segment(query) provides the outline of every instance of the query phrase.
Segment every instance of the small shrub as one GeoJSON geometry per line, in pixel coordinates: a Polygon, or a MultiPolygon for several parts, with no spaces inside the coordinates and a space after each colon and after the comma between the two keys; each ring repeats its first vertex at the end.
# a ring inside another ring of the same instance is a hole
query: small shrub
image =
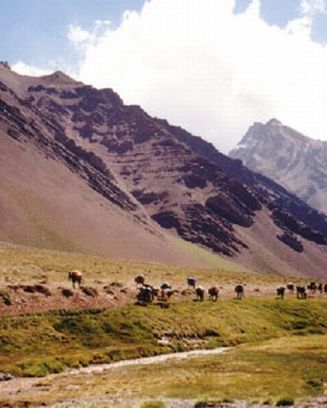
{"type": "Polygon", "coordinates": [[[34,286],[32,285],[23,285],[22,288],[24,292],[29,293],[35,293],[36,291],[34,286]]]}
{"type": "Polygon", "coordinates": [[[25,285],[22,287],[24,292],[29,293],[40,293],[46,296],[51,296],[51,293],[49,289],[43,285],[39,284],[35,284],[37,285],[25,285]]]}
{"type": "Polygon", "coordinates": [[[6,291],[0,291],[0,296],[2,299],[4,304],[8,306],[10,306],[12,303],[10,293],[6,291]]]}
{"type": "Polygon", "coordinates": [[[312,387],[317,388],[321,388],[323,385],[323,381],[321,379],[313,378],[315,379],[311,379],[307,381],[307,384],[312,387]]]}
{"type": "Polygon", "coordinates": [[[137,407],[140,408],[166,408],[166,404],[164,402],[160,401],[147,401],[142,403],[137,407]]]}
{"type": "Polygon", "coordinates": [[[122,288],[123,286],[124,285],[120,282],[114,281],[109,285],[112,287],[122,288]]]}
{"type": "Polygon", "coordinates": [[[111,333],[115,333],[116,331],[112,325],[108,322],[104,322],[106,323],[103,323],[102,328],[104,332],[108,334],[111,333]]]}
{"type": "Polygon", "coordinates": [[[86,295],[89,296],[94,297],[98,296],[98,292],[95,288],[89,287],[81,287],[82,292],[86,295]]]}
{"type": "Polygon", "coordinates": [[[186,351],[186,348],[184,344],[185,343],[179,342],[176,343],[176,348],[177,352],[182,352],[186,351]]]}
{"type": "Polygon", "coordinates": [[[276,406],[282,407],[287,406],[293,406],[294,404],[294,400],[291,398],[283,398],[279,400],[278,400],[276,404],[276,406]]]}
{"type": "Polygon", "coordinates": [[[103,288],[105,292],[106,293],[110,295],[114,295],[114,290],[113,292],[112,286],[104,286],[103,288]]]}
{"type": "Polygon", "coordinates": [[[22,371],[22,375],[28,377],[43,377],[49,374],[55,374],[59,373],[63,371],[64,367],[60,362],[50,359],[49,360],[41,362],[33,363],[28,365],[24,365],[21,367],[22,371]]]}
{"type": "Polygon", "coordinates": [[[78,330],[79,326],[78,322],[74,318],[70,317],[66,317],[61,320],[53,325],[53,328],[58,331],[63,332],[61,331],[66,331],[71,333],[75,333],[78,330]]]}
{"type": "Polygon", "coordinates": [[[71,289],[63,288],[62,291],[62,295],[68,298],[74,295],[74,293],[71,289]]]}
{"type": "Polygon", "coordinates": [[[194,408],[208,408],[215,407],[217,404],[213,402],[207,401],[198,401],[194,406],[194,408]]]}
{"type": "Polygon", "coordinates": [[[38,285],[35,285],[35,291],[42,294],[47,297],[52,295],[50,291],[46,286],[40,284],[36,284],[38,285]]]}

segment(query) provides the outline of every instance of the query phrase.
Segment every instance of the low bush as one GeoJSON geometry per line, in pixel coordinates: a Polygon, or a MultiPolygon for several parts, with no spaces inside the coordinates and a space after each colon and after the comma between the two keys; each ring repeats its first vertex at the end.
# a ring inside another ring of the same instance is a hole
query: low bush
{"type": "Polygon", "coordinates": [[[282,407],[287,406],[293,406],[294,404],[294,400],[291,398],[283,398],[281,399],[276,402],[276,406],[282,407]]]}
{"type": "Polygon", "coordinates": [[[10,306],[12,303],[10,293],[6,291],[0,291],[0,298],[2,298],[3,303],[8,306],[10,306]]]}

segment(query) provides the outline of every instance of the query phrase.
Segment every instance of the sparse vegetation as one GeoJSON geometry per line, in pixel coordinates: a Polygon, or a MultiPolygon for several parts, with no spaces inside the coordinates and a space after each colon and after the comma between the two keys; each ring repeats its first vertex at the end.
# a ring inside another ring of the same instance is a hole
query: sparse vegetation
{"type": "Polygon", "coordinates": [[[279,400],[278,400],[276,404],[276,406],[282,407],[287,406],[293,406],[294,404],[294,400],[291,398],[283,398],[279,400]]]}
{"type": "Polygon", "coordinates": [[[8,306],[10,306],[12,302],[11,301],[11,297],[9,293],[9,292],[1,290],[0,293],[0,298],[2,298],[3,303],[8,306]]]}
{"type": "Polygon", "coordinates": [[[156,401],[152,400],[154,401],[147,401],[142,403],[137,407],[140,408],[166,408],[166,404],[164,402],[160,401],[156,401]]]}
{"type": "Polygon", "coordinates": [[[198,255],[209,268],[195,268],[155,263],[148,263],[118,260],[75,253],[44,250],[36,248],[21,246],[0,243],[0,271],[2,279],[12,283],[28,282],[32,280],[55,282],[67,282],[67,272],[77,269],[83,271],[83,278],[85,278],[85,286],[89,286],[89,282],[96,280],[109,286],[111,282],[115,283],[134,284],[134,277],[139,274],[144,274],[146,278],[156,285],[163,281],[168,281],[173,284],[185,283],[186,276],[196,276],[199,281],[226,284],[238,281],[258,284],[280,284],[289,280],[289,278],[278,276],[253,273],[246,268],[224,259],[220,259],[209,253],[198,248],[190,247],[188,243],[178,241],[178,245],[183,245],[184,250],[198,251],[198,255]]]}
{"type": "Polygon", "coordinates": [[[63,296],[67,297],[68,298],[73,296],[74,294],[74,293],[71,289],[63,288],[62,291],[63,296]]]}
{"type": "Polygon", "coordinates": [[[82,286],[84,287],[81,287],[82,292],[88,296],[95,297],[98,295],[98,291],[94,288],[90,287],[85,286],[87,287],[82,286]]]}

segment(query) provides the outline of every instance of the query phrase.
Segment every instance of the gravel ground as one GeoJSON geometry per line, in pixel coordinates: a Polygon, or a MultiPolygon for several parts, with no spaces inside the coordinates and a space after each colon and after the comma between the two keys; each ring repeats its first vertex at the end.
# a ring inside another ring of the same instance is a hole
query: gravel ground
{"type": "MultiPolygon", "coordinates": [[[[112,407],[110,406],[125,408],[137,407],[142,403],[149,400],[125,400],[127,401],[104,399],[93,399],[92,398],[83,401],[73,401],[52,405],[51,408],[97,408],[112,407]]],[[[244,401],[236,401],[232,403],[220,403],[203,405],[201,408],[270,408],[276,405],[251,404],[244,401]]],[[[320,408],[327,407],[327,396],[321,396],[323,397],[314,398],[304,402],[293,405],[294,408],[320,408]]],[[[191,400],[169,399],[157,399],[165,403],[167,408],[195,408],[196,401],[191,400]]]]}

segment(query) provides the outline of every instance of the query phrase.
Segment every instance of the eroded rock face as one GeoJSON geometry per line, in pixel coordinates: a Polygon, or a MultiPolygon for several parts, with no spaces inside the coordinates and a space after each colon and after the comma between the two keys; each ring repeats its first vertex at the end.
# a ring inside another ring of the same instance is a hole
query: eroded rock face
{"type": "Polygon", "coordinates": [[[304,249],[302,243],[293,235],[285,232],[281,235],[278,235],[277,238],[295,251],[300,253],[303,252],[304,249]]]}
{"type": "Polygon", "coordinates": [[[215,252],[228,256],[232,256],[236,253],[240,251],[240,248],[246,248],[245,244],[235,236],[233,227],[229,221],[221,219],[219,215],[207,208],[199,204],[185,205],[182,209],[182,215],[169,211],[155,214],[151,217],[164,228],[169,229],[175,229],[180,236],[187,241],[209,248],[215,252]]]}
{"type": "Polygon", "coordinates": [[[165,200],[166,199],[167,201],[168,197],[168,193],[166,192],[154,193],[156,192],[147,192],[143,190],[136,190],[132,191],[133,196],[142,204],[144,205],[155,204],[159,204],[165,200]]]}
{"type": "Polygon", "coordinates": [[[320,245],[327,245],[327,238],[322,235],[322,234],[315,231],[309,227],[305,226],[294,217],[286,211],[274,205],[270,205],[269,208],[272,209],[272,217],[276,225],[277,225],[282,229],[292,234],[296,234],[308,240],[316,243],[320,245]]]}
{"type": "Polygon", "coordinates": [[[253,220],[250,215],[247,209],[237,203],[237,202],[227,199],[225,195],[221,194],[209,198],[206,202],[206,206],[214,212],[217,216],[222,218],[234,224],[240,225],[244,227],[249,227],[253,224],[253,220]]]}
{"type": "MultiPolygon", "coordinates": [[[[234,153],[232,158],[224,155],[217,151],[213,145],[196,136],[192,135],[183,129],[170,125],[165,121],[160,121],[161,124],[167,128],[181,141],[185,143],[197,153],[219,166],[227,174],[238,182],[228,183],[230,194],[236,193],[239,199],[245,201],[253,210],[257,210],[265,206],[281,210],[298,221],[300,226],[296,227],[296,233],[306,239],[323,245],[327,236],[327,216],[311,207],[298,197],[291,193],[271,179],[261,174],[253,172],[243,165],[242,161],[234,158],[234,153]],[[247,190],[244,185],[249,187],[247,190]]],[[[272,120],[268,126],[281,126],[280,121],[272,120]]],[[[277,218],[274,216],[274,223],[277,218]]],[[[281,226],[281,222],[277,225],[281,226]]]]}

